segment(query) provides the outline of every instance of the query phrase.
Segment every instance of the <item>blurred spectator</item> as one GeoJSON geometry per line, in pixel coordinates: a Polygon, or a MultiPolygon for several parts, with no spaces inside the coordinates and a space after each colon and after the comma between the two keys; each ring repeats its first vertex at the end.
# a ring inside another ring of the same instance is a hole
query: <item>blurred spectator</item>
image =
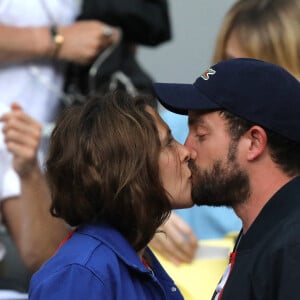
{"type": "Polygon", "coordinates": [[[259,59],[273,63],[283,67],[300,80],[300,37],[299,33],[300,23],[300,2],[297,0],[255,0],[251,1],[241,0],[235,3],[226,15],[220,30],[217,40],[212,62],[215,63],[230,58],[246,57],[259,59]]]}
{"type": "Polygon", "coordinates": [[[84,66],[76,64],[69,64],[67,72],[66,92],[69,94],[84,95],[97,91],[103,92],[116,89],[124,89],[131,94],[135,95],[140,92],[147,93],[152,93],[152,79],[141,66],[137,60],[136,55],[139,45],[153,46],[157,46],[171,38],[171,32],[167,0],[159,0],[155,1],[149,0],[92,0],[88,1],[84,1],[82,11],[78,19],[81,20],[99,20],[118,28],[122,34],[122,39],[97,58],[92,64],[84,66]]]}
{"type": "MultiPolygon", "coordinates": [[[[2,221],[6,226],[26,266],[32,271],[37,269],[53,252],[61,240],[69,229],[63,221],[52,217],[49,212],[50,206],[50,196],[46,182],[37,161],[37,150],[41,136],[41,125],[25,113],[18,104],[14,103],[10,110],[0,102],[0,156],[1,160],[0,169],[0,180],[4,183],[1,190],[4,193],[11,175],[3,171],[8,168],[2,155],[9,156],[12,160],[12,164],[15,171],[19,175],[20,189],[20,194],[15,197],[10,197],[1,203],[1,212],[2,221]]],[[[7,287],[2,280],[1,288],[9,288],[14,286],[18,286],[18,282],[8,282],[14,280],[12,272],[6,281],[7,287]]],[[[6,249],[1,247],[0,255],[3,260],[6,249]]],[[[20,290],[26,288],[23,286],[19,285],[20,290]]]]}
{"type": "Polygon", "coordinates": [[[0,100],[0,114],[8,113],[0,119],[4,122],[4,137],[0,136],[1,144],[0,152],[1,162],[0,187],[1,215],[24,262],[30,271],[34,271],[52,254],[66,232],[65,224],[51,217],[48,210],[50,201],[48,191],[35,157],[39,145],[38,154],[41,164],[47,147],[47,138],[42,138],[47,123],[55,120],[60,104],[60,98],[63,84],[64,66],[64,61],[73,61],[84,64],[90,62],[99,53],[116,40],[115,31],[110,28],[112,34],[108,37],[105,33],[107,25],[98,21],[82,21],[74,22],[79,13],[81,8],[77,0],[30,0],[26,1],[10,0],[2,0],[0,6],[0,87],[1,91],[0,100]],[[13,104],[16,100],[22,108],[17,105],[13,104]],[[8,110],[12,104],[12,112],[8,110]],[[20,145],[15,148],[16,143],[20,145]]]}

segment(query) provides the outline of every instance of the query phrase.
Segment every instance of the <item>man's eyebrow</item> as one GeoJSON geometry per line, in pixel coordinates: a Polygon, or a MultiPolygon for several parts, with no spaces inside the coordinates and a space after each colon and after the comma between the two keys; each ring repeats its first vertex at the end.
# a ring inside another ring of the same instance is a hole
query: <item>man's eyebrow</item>
{"type": "Polygon", "coordinates": [[[188,120],[188,125],[191,126],[196,124],[203,125],[205,124],[203,118],[200,116],[196,116],[190,117],[189,115],[188,120]]]}

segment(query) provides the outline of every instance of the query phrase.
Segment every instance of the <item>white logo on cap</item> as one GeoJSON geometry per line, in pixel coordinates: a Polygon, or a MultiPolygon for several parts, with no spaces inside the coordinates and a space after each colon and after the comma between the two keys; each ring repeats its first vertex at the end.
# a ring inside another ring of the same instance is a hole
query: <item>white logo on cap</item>
{"type": "Polygon", "coordinates": [[[217,72],[211,68],[210,68],[208,69],[200,75],[201,78],[205,80],[207,80],[211,77],[208,76],[213,75],[217,72]]]}

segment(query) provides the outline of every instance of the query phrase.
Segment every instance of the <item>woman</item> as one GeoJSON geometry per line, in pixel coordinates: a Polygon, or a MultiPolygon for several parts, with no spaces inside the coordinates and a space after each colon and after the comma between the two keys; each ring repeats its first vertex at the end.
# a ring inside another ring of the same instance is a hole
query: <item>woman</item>
{"type": "Polygon", "coordinates": [[[169,129],[156,112],[141,98],[134,98],[122,93],[114,93],[98,98],[91,99],[82,106],[71,107],[61,116],[52,135],[49,156],[47,163],[47,174],[53,199],[51,211],[56,216],[62,218],[77,229],[64,242],[53,257],[33,276],[28,297],[33,300],[40,299],[87,299],[91,300],[96,299],[183,299],[177,288],[147,246],[159,226],[168,218],[171,208],[188,207],[192,205],[191,196],[191,173],[187,164],[191,157],[191,153],[173,139],[169,129]]]}
{"type": "Polygon", "coordinates": [[[243,0],[238,0],[231,8],[226,15],[220,30],[217,40],[212,62],[214,64],[225,59],[242,57],[255,58],[279,65],[287,70],[300,80],[300,37],[299,33],[300,21],[300,4],[299,0],[255,0],[251,1],[243,0]]]}

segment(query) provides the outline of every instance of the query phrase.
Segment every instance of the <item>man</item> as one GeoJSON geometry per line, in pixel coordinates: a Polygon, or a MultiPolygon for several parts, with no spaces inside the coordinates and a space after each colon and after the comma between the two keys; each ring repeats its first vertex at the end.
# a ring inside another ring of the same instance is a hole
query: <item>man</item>
{"type": "Polygon", "coordinates": [[[285,70],[272,64],[253,59],[244,59],[226,60],[207,69],[193,84],[155,84],[155,90],[162,104],[171,111],[182,114],[188,114],[189,133],[185,144],[197,152],[197,159],[190,165],[193,172],[193,200],[197,205],[226,206],[232,207],[242,221],[242,229],[237,241],[228,267],[214,294],[212,299],[244,299],[294,299],[298,291],[297,287],[300,276],[300,151],[300,83],[285,70]]]}

